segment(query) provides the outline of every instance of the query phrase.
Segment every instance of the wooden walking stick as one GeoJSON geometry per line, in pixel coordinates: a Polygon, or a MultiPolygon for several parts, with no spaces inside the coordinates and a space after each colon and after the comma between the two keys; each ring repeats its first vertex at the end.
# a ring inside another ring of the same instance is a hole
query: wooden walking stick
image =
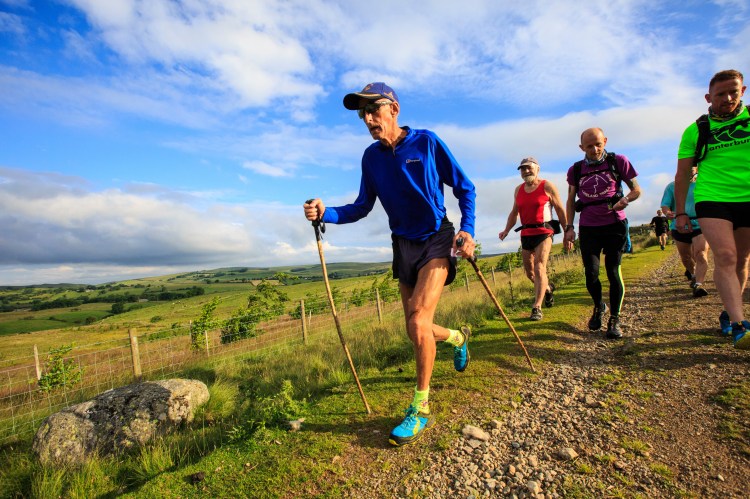
{"type": "MultiPolygon", "coordinates": [[[[502,317],[511,330],[522,349],[530,367],[532,372],[536,372],[531,359],[521,339],[510,321],[503,310],[476,263],[476,257],[472,257],[468,258],[464,258],[471,264],[484,287],[502,317]]],[[[461,247],[463,243],[463,238],[459,237],[456,241],[457,247],[461,247]]]]}
{"type": "MultiPolygon", "coordinates": [[[[323,276],[329,302],[339,338],[346,356],[360,395],[368,415],[372,412],[365,396],[350,353],[342,333],[341,325],[337,313],[327,273],[322,244],[322,235],[325,231],[325,224],[319,219],[312,221],[315,232],[318,250],[321,263],[323,276]]],[[[310,199],[306,203],[310,203],[314,200],[310,199]]]]}

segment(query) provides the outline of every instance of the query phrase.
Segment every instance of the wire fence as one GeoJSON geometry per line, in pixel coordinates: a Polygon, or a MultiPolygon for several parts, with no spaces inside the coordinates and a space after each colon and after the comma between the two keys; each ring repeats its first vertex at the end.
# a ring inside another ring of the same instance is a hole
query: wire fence
{"type": "MultiPolygon", "coordinates": [[[[337,333],[327,296],[295,303],[296,309],[274,318],[258,321],[250,337],[231,337],[219,326],[207,330],[197,346],[189,324],[162,331],[139,334],[137,330],[129,329],[127,337],[111,341],[79,345],[53,355],[52,350],[42,359],[36,347],[26,356],[4,361],[0,366],[0,444],[8,443],[32,434],[47,416],[68,406],[88,399],[101,392],[137,381],[160,379],[178,376],[190,369],[220,362],[240,362],[252,354],[281,351],[282,347],[288,349],[304,349],[313,339],[337,333]]],[[[358,297],[357,301],[336,300],[336,310],[344,332],[360,331],[374,324],[403,320],[403,310],[398,290],[394,280],[391,286],[358,297]]],[[[511,305],[534,291],[522,268],[511,266],[501,273],[487,266],[481,271],[489,285],[508,299],[511,305]]],[[[486,294],[477,276],[472,270],[460,272],[453,283],[445,289],[446,294],[486,294]]],[[[579,256],[572,254],[561,254],[550,257],[549,274],[580,266],[579,256]]]]}

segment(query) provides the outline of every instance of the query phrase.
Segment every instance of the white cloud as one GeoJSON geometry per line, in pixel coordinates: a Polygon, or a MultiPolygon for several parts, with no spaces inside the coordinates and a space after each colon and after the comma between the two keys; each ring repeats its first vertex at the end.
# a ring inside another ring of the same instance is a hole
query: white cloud
{"type": "Polygon", "coordinates": [[[21,17],[16,15],[5,12],[0,12],[0,33],[4,33],[20,37],[24,35],[26,31],[25,26],[21,17]]]}
{"type": "MultiPolygon", "coordinates": [[[[175,2],[166,0],[68,0],[61,19],[51,23],[33,14],[28,2],[0,0],[18,10],[0,19],[10,49],[0,56],[0,110],[5,121],[56,133],[50,123],[97,133],[70,147],[143,142],[158,175],[139,169],[136,184],[128,161],[108,161],[104,154],[93,167],[80,155],[41,157],[24,143],[28,153],[4,153],[0,161],[42,169],[76,172],[79,176],[0,169],[0,262],[15,269],[0,272],[2,277],[26,268],[31,275],[71,275],[85,267],[101,276],[138,269],[314,262],[318,257],[311,230],[290,198],[316,194],[333,206],[356,198],[362,150],[372,141],[360,123],[340,107],[343,94],[374,80],[388,81],[400,92],[406,117],[413,109],[418,120],[404,124],[433,129],[443,138],[479,189],[477,235],[487,252],[517,249],[517,238],[501,243],[496,239],[510,208],[508,198],[519,181],[515,167],[522,156],[533,155],[541,161],[544,175],[564,187],[564,172],[581,154],[577,146],[581,130],[600,125],[610,137],[609,149],[628,155],[639,170],[644,195],[627,209],[634,222],[649,220],[674,167],[677,142],[684,127],[704,111],[705,85],[715,70],[750,65],[744,48],[750,41],[745,2],[695,3],[593,0],[584,7],[576,0],[509,2],[435,0],[427,10],[422,4],[385,0],[377,13],[364,4],[347,1],[212,0],[175,2]],[[173,168],[197,159],[209,169],[173,168]],[[237,194],[236,181],[250,187],[237,194]],[[89,24],[74,15],[79,8],[89,24]]],[[[371,215],[357,224],[330,227],[325,239],[330,260],[389,261],[390,241],[387,220],[379,203],[371,215]]],[[[450,192],[445,193],[450,217],[457,223],[459,214],[450,192]]],[[[144,160],[133,150],[132,162],[144,160]]]]}
{"type": "Polygon", "coordinates": [[[265,175],[273,177],[288,177],[291,175],[288,171],[281,167],[271,165],[262,161],[247,161],[243,163],[243,168],[247,169],[261,175],[265,175]]]}

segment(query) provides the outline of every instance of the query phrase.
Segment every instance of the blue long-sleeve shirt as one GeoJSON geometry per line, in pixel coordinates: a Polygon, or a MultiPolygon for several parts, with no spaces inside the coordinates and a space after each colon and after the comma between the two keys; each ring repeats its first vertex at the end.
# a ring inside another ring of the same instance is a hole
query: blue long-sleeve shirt
{"type": "Polygon", "coordinates": [[[433,132],[426,130],[414,130],[403,126],[407,133],[405,138],[399,142],[394,150],[382,145],[378,140],[365,150],[362,160],[362,174],[359,194],[354,203],[338,207],[326,207],[323,218],[324,222],[341,224],[354,222],[364,217],[372,210],[376,197],[380,200],[388,216],[390,229],[394,235],[411,240],[423,241],[438,231],[445,214],[443,186],[447,185],[452,188],[454,196],[458,199],[461,216],[460,229],[474,237],[475,207],[475,188],[442,140],[433,132]]]}

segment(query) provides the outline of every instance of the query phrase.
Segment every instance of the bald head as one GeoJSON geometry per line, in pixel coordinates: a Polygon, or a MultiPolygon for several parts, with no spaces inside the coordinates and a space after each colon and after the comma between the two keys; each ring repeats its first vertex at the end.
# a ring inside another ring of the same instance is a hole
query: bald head
{"type": "Polygon", "coordinates": [[[581,134],[581,145],[583,145],[585,138],[594,136],[598,138],[599,137],[606,139],[603,131],[601,128],[595,127],[596,128],[591,128],[584,130],[581,134]]]}
{"type": "Polygon", "coordinates": [[[587,159],[591,161],[597,161],[601,160],[604,154],[607,140],[602,129],[600,128],[590,128],[583,131],[581,135],[581,143],[579,147],[585,154],[587,159]]]}

